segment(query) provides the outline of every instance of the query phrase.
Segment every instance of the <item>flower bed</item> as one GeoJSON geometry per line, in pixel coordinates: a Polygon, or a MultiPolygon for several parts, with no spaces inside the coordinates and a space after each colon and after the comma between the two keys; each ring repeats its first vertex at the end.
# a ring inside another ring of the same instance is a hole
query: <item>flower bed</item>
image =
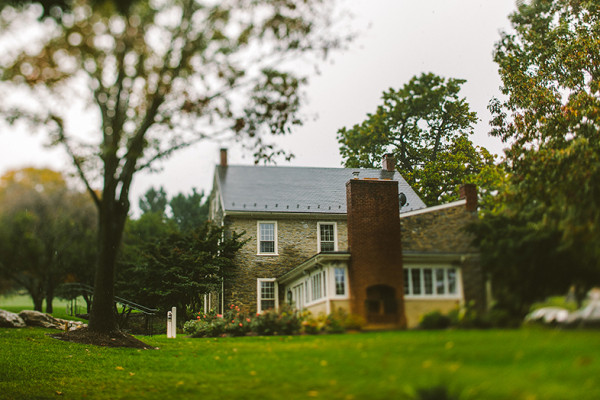
{"type": "Polygon", "coordinates": [[[222,316],[213,311],[206,313],[199,312],[196,319],[188,321],[184,324],[184,332],[193,337],[242,336],[249,335],[258,335],[262,336],[331,333],[341,333],[349,329],[358,330],[364,325],[364,321],[358,317],[348,314],[340,309],[328,315],[322,314],[314,318],[310,312],[301,312],[284,306],[279,310],[270,310],[253,315],[247,314],[240,311],[239,307],[232,304],[222,316]]]}

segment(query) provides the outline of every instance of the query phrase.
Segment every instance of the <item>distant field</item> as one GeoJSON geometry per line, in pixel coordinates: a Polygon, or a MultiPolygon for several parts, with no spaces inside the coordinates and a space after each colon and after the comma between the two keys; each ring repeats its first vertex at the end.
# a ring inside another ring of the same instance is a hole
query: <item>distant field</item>
{"type": "Polygon", "coordinates": [[[110,349],[62,342],[46,336],[47,330],[29,328],[25,329],[0,329],[0,399],[286,399],[521,399],[525,400],[600,399],[600,336],[597,331],[567,331],[536,329],[475,331],[412,331],[313,336],[193,339],[180,336],[167,340],[165,336],[141,337],[146,342],[160,350],[110,349]]]}
{"type": "MultiPolygon", "coordinates": [[[[33,310],[33,302],[30,296],[22,294],[13,294],[15,295],[0,296],[0,309],[18,313],[22,310],[33,310]]],[[[70,317],[67,312],[69,303],[69,301],[55,298],[53,302],[54,313],[52,314],[56,317],[63,318],[70,317]]],[[[85,302],[82,297],[77,300],[78,312],[85,313],[85,302]]],[[[46,308],[46,305],[44,301],[43,308],[44,312],[46,308]]]]}

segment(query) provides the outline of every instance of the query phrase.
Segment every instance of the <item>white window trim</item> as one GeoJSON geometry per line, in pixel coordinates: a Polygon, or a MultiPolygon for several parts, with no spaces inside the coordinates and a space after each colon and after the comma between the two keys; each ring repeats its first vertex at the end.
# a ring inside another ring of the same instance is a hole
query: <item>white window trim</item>
{"type": "MultiPolygon", "coordinates": [[[[456,272],[456,293],[452,294],[427,294],[423,293],[419,294],[404,294],[404,299],[423,300],[460,300],[464,298],[463,294],[462,279],[462,270],[460,267],[451,265],[430,265],[421,264],[417,265],[405,265],[402,269],[430,269],[434,270],[439,269],[454,269],[456,272]]],[[[408,285],[412,285],[411,281],[408,285]]]]}
{"type": "Polygon", "coordinates": [[[279,305],[278,284],[275,278],[258,278],[257,281],[257,313],[261,313],[266,310],[261,310],[261,282],[274,282],[275,299],[275,310],[279,309],[279,305]]]}
{"type": "Polygon", "coordinates": [[[323,221],[317,223],[317,253],[321,252],[321,233],[320,229],[321,225],[333,225],[334,229],[334,250],[332,251],[338,251],[338,239],[337,222],[329,222],[323,221]]]}
{"type": "Polygon", "coordinates": [[[278,256],[278,226],[277,221],[257,221],[257,255],[272,256],[278,256]],[[260,242],[261,244],[260,235],[260,225],[262,224],[274,224],[274,252],[272,253],[262,253],[260,250],[260,242]]]}

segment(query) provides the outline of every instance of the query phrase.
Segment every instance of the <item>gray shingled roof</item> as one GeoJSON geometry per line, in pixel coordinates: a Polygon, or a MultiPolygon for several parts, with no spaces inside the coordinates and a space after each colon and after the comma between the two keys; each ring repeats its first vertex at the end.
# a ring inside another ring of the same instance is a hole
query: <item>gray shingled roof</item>
{"type": "Polygon", "coordinates": [[[327,168],[264,166],[240,166],[230,165],[226,167],[216,166],[216,172],[225,211],[266,212],[321,213],[346,214],[346,182],[353,178],[353,172],[359,172],[359,178],[393,179],[399,182],[399,192],[405,194],[407,198],[407,204],[401,208],[401,212],[407,212],[427,207],[399,173],[373,169],[327,168]]]}

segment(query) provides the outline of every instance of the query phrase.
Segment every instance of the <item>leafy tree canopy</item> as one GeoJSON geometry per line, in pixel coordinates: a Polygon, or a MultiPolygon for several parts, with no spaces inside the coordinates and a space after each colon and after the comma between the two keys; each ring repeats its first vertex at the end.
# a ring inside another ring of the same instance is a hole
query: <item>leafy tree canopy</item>
{"type": "Polygon", "coordinates": [[[399,90],[390,89],[383,93],[383,102],[373,114],[368,114],[367,119],[349,129],[343,128],[338,131],[338,139],[345,166],[352,167],[376,168],[380,166],[383,155],[392,152],[397,162],[397,169],[428,205],[436,205],[456,198],[459,186],[464,183],[474,183],[474,177],[487,165],[493,165],[493,157],[486,149],[473,145],[469,138],[473,131],[473,126],[477,121],[476,113],[471,111],[466,99],[459,97],[460,86],[466,81],[460,79],[444,78],[431,73],[425,73],[414,77],[399,90]]]}
{"type": "Polygon", "coordinates": [[[150,188],[139,200],[139,206],[142,213],[156,213],[160,215],[164,215],[166,209],[167,203],[167,195],[164,188],[160,187],[159,189],[150,188]]]}
{"type": "Polygon", "coordinates": [[[68,279],[74,279],[90,273],[93,268],[95,252],[96,215],[92,202],[86,194],[69,189],[61,173],[48,169],[25,168],[18,170],[9,171],[0,178],[0,275],[17,285],[26,289],[33,299],[35,309],[41,311],[43,299],[46,299],[46,312],[52,312],[52,302],[57,286],[68,279]]]}
{"type": "Polygon", "coordinates": [[[0,4],[0,41],[10,44],[0,59],[0,89],[5,93],[22,93],[28,102],[7,102],[10,96],[4,96],[0,111],[9,122],[21,118],[50,133],[51,141],[65,148],[99,210],[98,260],[90,330],[107,333],[117,327],[113,313],[114,267],[130,205],[129,191],[135,172],[153,168],[154,162],[167,157],[177,150],[205,139],[233,139],[241,141],[259,159],[270,159],[282,153],[269,142],[268,136],[288,133],[301,122],[298,113],[302,101],[301,90],[306,81],[296,60],[317,61],[313,56],[323,56],[345,44],[345,39],[332,28],[336,18],[335,1],[238,0],[218,1],[205,0],[111,1],[73,0],[68,2],[28,1],[0,4]],[[84,129],[76,129],[74,104],[81,104],[88,122],[84,129]],[[101,186],[101,194],[94,191],[96,185],[101,186]]]}
{"type": "MultiPolygon", "coordinates": [[[[160,307],[163,311],[175,305],[181,310],[198,310],[204,299],[203,295],[218,290],[223,280],[233,273],[233,257],[242,244],[241,235],[223,235],[223,229],[207,223],[207,215],[208,203],[204,201],[203,193],[199,193],[194,189],[190,195],[179,193],[169,200],[170,213],[157,212],[148,207],[138,219],[128,219],[125,229],[123,242],[118,261],[116,291],[120,296],[152,308],[160,307]]],[[[163,192],[161,204],[168,202],[163,187],[157,189],[151,188],[140,199],[140,204],[157,194],[163,192]]]]}
{"type": "MultiPolygon", "coordinates": [[[[565,0],[534,0],[519,3],[518,10],[510,16],[513,30],[503,33],[494,54],[503,83],[504,99],[493,99],[489,107],[493,113],[492,134],[504,140],[509,146],[506,152],[506,168],[509,175],[505,189],[498,197],[495,208],[484,216],[479,234],[483,254],[489,254],[487,264],[492,273],[512,275],[528,287],[529,293],[538,295],[526,298],[528,303],[563,289],[566,284],[577,284],[579,293],[585,293],[589,287],[600,282],[600,143],[600,12],[600,5],[595,1],[565,0]],[[499,243],[508,243],[501,252],[495,250],[499,243]],[[535,275],[527,273],[537,264],[535,275]],[[564,285],[555,286],[556,279],[562,280],[564,285]],[[538,285],[548,289],[539,293],[538,285]],[[511,226],[502,229],[503,223],[511,226]]],[[[506,293],[516,286],[511,284],[503,288],[506,293]]]]}

